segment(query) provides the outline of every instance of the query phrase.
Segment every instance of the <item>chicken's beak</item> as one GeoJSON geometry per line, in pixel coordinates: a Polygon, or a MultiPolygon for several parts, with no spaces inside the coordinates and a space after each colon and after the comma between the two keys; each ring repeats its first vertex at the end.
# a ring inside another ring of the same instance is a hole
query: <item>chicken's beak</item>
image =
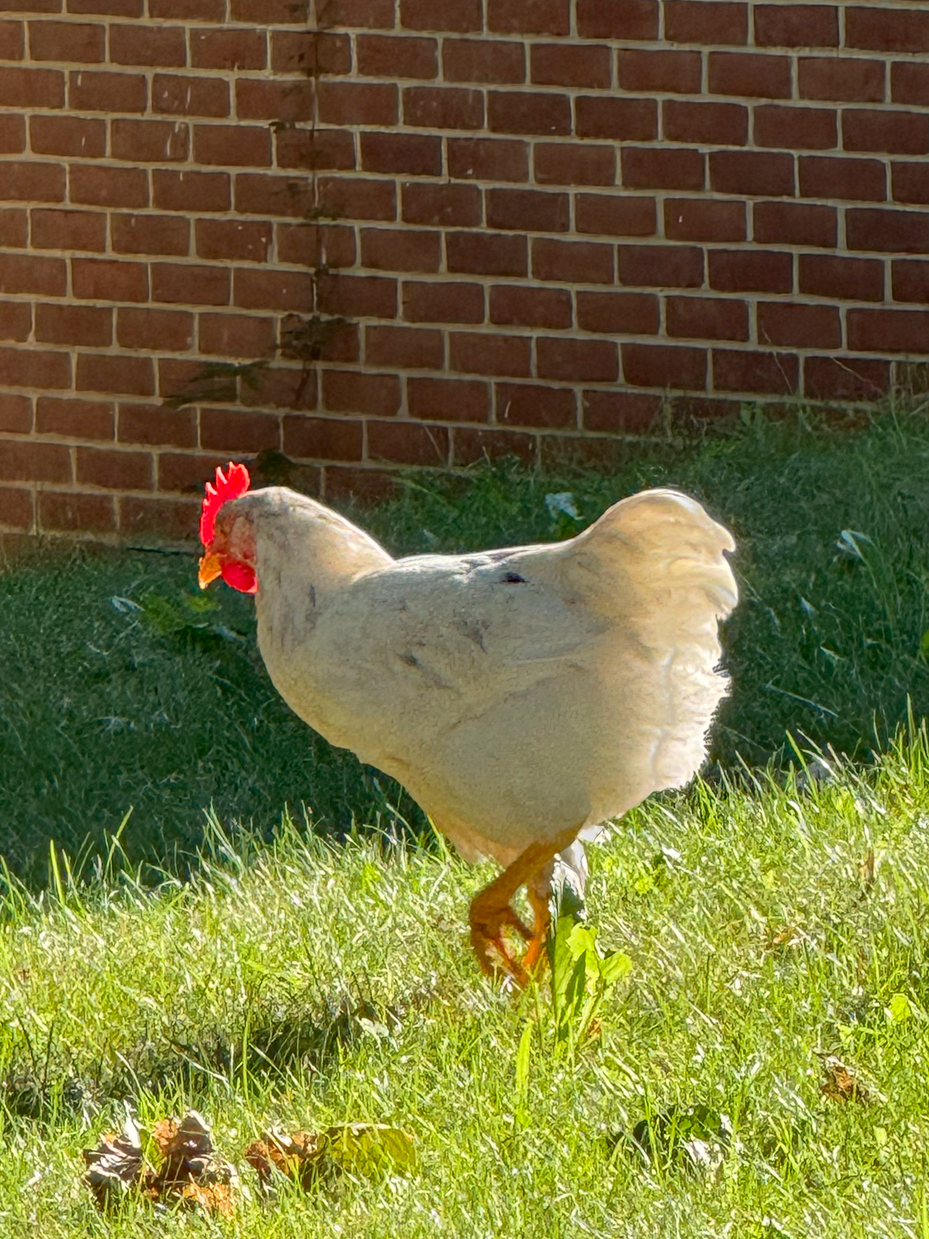
{"type": "Polygon", "coordinates": [[[199,561],[198,581],[201,589],[206,589],[211,583],[222,574],[222,565],[219,555],[214,552],[208,551],[199,561]]]}

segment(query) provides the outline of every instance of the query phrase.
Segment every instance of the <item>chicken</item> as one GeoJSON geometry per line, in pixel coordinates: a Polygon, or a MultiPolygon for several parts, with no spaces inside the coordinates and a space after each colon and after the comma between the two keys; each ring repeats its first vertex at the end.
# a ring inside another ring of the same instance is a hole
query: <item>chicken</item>
{"type": "Polygon", "coordinates": [[[705,759],[707,730],[728,683],[720,671],[718,626],[738,601],[736,583],[724,553],[734,550],[733,538],[696,501],[667,488],[646,491],[618,502],[584,532],[567,541],[455,556],[425,555],[396,560],[364,531],[321,503],[282,487],[248,491],[248,472],[232,464],[207,489],[201,524],[200,586],[217,578],[256,596],[259,647],[271,679],[292,710],[321,735],[399,780],[466,859],[492,857],[504,871],[472,900],[469,917],[472,944],[484,972],[506,972],[523,985],[545,949],[555,860],[559,855],[576,870],[583,865],[583,841],[653,792],[686,784],[705,759]],[[534,923],[528,928],[512,907],[512,899],[525,885],[534,923]],[[529,943],[521,962],[512,948],[510,930],[529,943]]]}

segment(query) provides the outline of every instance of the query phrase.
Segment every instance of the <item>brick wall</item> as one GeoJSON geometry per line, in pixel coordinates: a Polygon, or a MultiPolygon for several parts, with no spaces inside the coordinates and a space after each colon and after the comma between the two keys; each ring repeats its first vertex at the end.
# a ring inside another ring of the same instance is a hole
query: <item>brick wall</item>
{"type": "Polygon", "coordinates": [[[709,417],[743,400],[870,400],[888,389],[894,359],[929,356],[929,3],[721,2],[714,0],[317,0],[315,12],[298,0],[0,0],[0,528],[132,537],[190,534],[200,485],[218,459],[256,457],[269,476],[288,474],[332,500],[377,494],[398,466],[463,466],[487,453],[514,452],[529,460],[648,426],[664,404],[709,417]]]}

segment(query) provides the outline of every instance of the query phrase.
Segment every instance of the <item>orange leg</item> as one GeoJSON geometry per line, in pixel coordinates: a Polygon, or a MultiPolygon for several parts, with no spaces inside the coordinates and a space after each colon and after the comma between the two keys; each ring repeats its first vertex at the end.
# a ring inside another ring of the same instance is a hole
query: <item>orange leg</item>
{"type": "Polygon", "coordinates": [[[535,967],[542,956],[550,922],[549,900],[554,857],[574,841],[578,828],[573,828],[547,843],[531,845],[472,901],[469,914],[472,945],[482,970],[489,975],[498,975],[501,969],[521,986],[528,984],[531,969],[535,967]],[[525,925],[511,907],[511,900],[522,885],[526,885],[534,919],[532,931],[525,925]],[[529,945],[521,962],[515,958],[503,937],[505,928],[513,928],[529,945]]]}

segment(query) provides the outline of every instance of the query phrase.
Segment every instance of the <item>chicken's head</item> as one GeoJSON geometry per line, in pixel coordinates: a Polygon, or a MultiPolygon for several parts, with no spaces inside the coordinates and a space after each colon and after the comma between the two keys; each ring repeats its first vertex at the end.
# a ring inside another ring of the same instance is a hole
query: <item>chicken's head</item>
{"type": "Polygon", "coordinates": [[[230,463],[225,474],[217,466],[215,483],[207,483],[201,514],[200,535],[205,551],[199,562],[199,584],[203,590],[219,576],[231,587],[247,593],[256,593],[258,588],[255,564],[255,539],[252,519],[248,515],[226,506],[246,493],[250,486],[250,477],[245,465],[230,463]]]}

